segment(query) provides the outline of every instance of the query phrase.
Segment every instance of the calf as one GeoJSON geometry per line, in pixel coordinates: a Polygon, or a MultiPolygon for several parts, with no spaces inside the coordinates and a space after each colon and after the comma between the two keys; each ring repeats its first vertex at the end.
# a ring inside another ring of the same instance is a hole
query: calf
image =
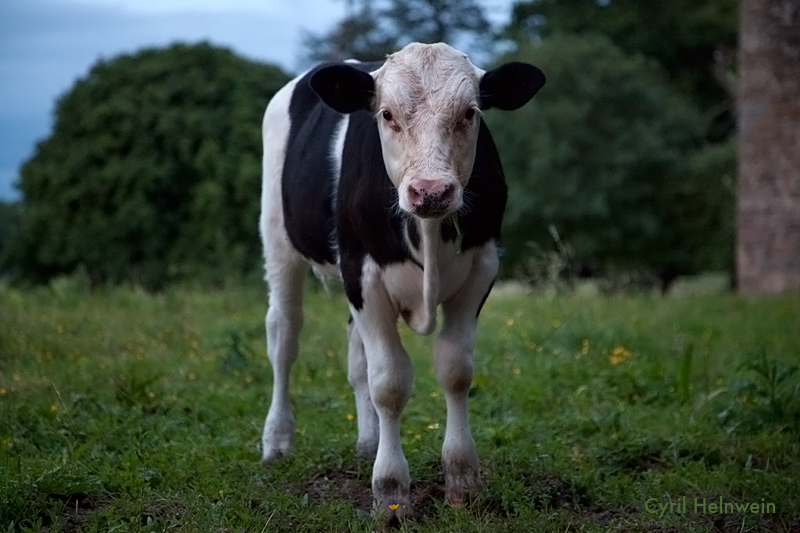
{"type": "Polygon", "coordinates": [[[446,396],[447,418],[442,454],[448,502],[459,505],[479,483],[479,463],[468,420],[467,397],[471,385],[477,317],[497,274],[500,230],[507,193],[498,153],[480,112],[490,108],[513,110],[523,105],[544,85],[545,77],[538,68],[524,63],[509,63],[487,73],[473,65],[465,55],[447,45],[413,43],[379,63],[328,63],[299,76],[278,92],[266,109],[263,126],[264,157],[261,229],[269,289],[269,307],[266,319],[268,355],[274,371],[272,400],[263,431],[263,460],[265,464],[291,452],[296,425],[289,403],[289,372],[298,352],[298,338],[303,319],[301,290],[310,264],[318,273],[340,276],[350,306],[348,378],[354,390],[357,415],[359,454],[375,457],[371,485],[376,507],[390,518],[409,514],[409,469],[401,447],[400,419],[410,394],[413,370],[396,328],[399,315],[418,333],[429,334],[435,329],[437,306],[442,305],[443,324],[434,344],[434,373],[446,396]]]}

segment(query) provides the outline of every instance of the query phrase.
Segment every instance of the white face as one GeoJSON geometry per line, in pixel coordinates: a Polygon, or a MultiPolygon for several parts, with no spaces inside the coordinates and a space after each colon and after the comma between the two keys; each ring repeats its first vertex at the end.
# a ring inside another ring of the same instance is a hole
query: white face
{"type": "Polygon", "coordinates": [[[483,71],[475,67],[464,54],[444,44],[426,45],[415,43],[389,56],[385,64],[372,74],[375,80],[377,121],[385,164],[389,177],[399,192],[399,207],[406,212],[425,218],[441,218],[457,211],[463,204],[463,190],[472,172],[481,113],[478,107],[479,85],[483,71]]]}

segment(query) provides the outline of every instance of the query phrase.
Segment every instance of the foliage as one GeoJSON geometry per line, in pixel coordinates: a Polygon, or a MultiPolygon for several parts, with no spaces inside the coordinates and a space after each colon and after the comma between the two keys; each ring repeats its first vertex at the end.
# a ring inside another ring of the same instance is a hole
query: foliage
{"type": "Polygon", "coordinates": [[[736,88],[729,78],[737,43],[739,0],[672,0],[668,2],[643,2],[636,0],[521,0],[513,7],[511,20],[506,33],[517,41],[526,42],[533,38],[544,38],[555,33],[602,33],[627,53],[641,53],[655,60],[664,68],[675,88],[693,99],[701,108],[723,119],[716,135],[728,133],[732,125],[732,104],[736,88]]]}
{"type": "Polygon", "coordinates": [[[397,50],[398,43],[396,37],[386,31],[386,25],[380,14],[374,10],[370,1],[365,1],[358,10],[348,15],[327,32],[322,34],[306,33],[303,38],[304,60],[310,63],[335,60],[356,59],[363,61],[373,61],[382,60],[387,55],[397,50]]]}
{"type": "Polygon", "coordinates": [[[463,45],[467,50],[486,51],[493,39],[493,32],[478,0],[359,0],[359,5],[329,31],[319,35],[308,33],[304,39],[305,56],[311,62],[354,58],[364,61],[380,60],[411,42],[447,42],[454,45],[463,45]]]}
{"type": "Polygon", "coordinates": [[[260,123],[267,101],[288,78],[280,69],[244,60],[226,49],[201,44],[140,51],[97,64],[57,102],[53,131],[21,169],[20,186],[25,207],[18,232],[10,245],[17,276],[40,282],[65,273],[83,270],[93,283],[132,281],[154,289],[176,279],[196,278],[214,281],[226,276],[237,276],[258,269],[257,211],[260,188],[260,123]]]}
{"type": "Polygon", "coordinates": [[[683,267],[683,272],[724,271],[732,272],[734,265],[737,152],[737,137],[731,136],[727,140],[717,143],[708,143],[690,153],[687,159],[687,173],[685,179],[681,180],[672,199],[673,216],[672,223],[675,229],[676,243],[682,256],[679,262],[683,267]]]}
{"type": "Polygon", "coordinates": [[[739,371],[746,371],[746,375],[734,382],[731,388],[731,401],[728,407],[718,414],[718,418],[731,431],[737,430],[741,425],[759,428],[768,427],[800,427],[800,380],[798,376],[799,365],[768,358],[765,350],[761,349],[758,356],[747,360],[739,366],[739,371]]]}
{"type": "MultiPolygon", "coordinates": [[[[797,371],[800,360],[800,300],[793,296],[746,298],[728,294],[687,298],[629,297],[582,297],[534,298],[499,286],[482,308],[469,413],[487,484],[479,498],[465,509],[452,509],[442,503],[439,457],[445,426],[445,403],[432,371],[431,341],[400,329],[415,367],[415,386],[403,420],[403,445],[410,464],[420,515],[400,528],[404,531],[794,531],[800,517],[800,505],[792,488],[800,485],[800,425],[787,415],[798,406],[797,371]],[[707,514],[691,512],[694,498],[740,502],[774,502],[775,514],[707,514]],[[651,513],[644,507],[649,498],[668,503],[687,497],[688,513],[651,513]],[[756,424],[743,423],[748,413],[769,415],[756,424]],[[740,407],[726,419],[720,417],[734,399],[740,407]],[[752,382],[752,395],[737,385],[743,379],[752,382]]],[[[266,470],[260,465],[258,445],[272,381],[263,343],[263,287],[232,287],[224,291],[195,291],[173,286],[155,296],[133,288],[89,290],[81,279],[62,278],[25,292],[0,284],[0,521],[5,531],[266,531],[381,531],[369,512],[369,467],[356,461],[353,395],[347,382],[346,339],[347,304],[340,294],[308,293],[300,356],[291,375],[293,409],[297,417],[296,454],[266,470]]]]}
{"type": "Polygon", "coordinates": [[[678,195],[687,188],[696,193],[686,158],[699,143],[702,117],[689,102],[675,94],[656,66],[639,56],[626,55],[601,35],[552,35],[537,45],[527,45],[502,59],[528,61],[540,67],[547,75],[547,85],[526,107],[514,112],[513,120],[507,120],[499,113],[489,113],[487,117],[499,148],[512,191],[505,220],[504,239],[507,249],[506,266],[513,268],[524,261],[527,242],[550,245],[549,226],[554,226],[565,243],[573,247],[575,264],[591,272],[606,271],[611,267],[648,268],[656,272],[671,268],[687,269],[683,236],[677,223],[678,195]]]}
{"type": "Polygon", "coordinates": [[[7,249],[11,237],[17,229],[21,215],[22,207],[20,203],[16,202],[8,202],[0,200],[0,273],[7,269],[7,264],[10,260],[7,249]]]}

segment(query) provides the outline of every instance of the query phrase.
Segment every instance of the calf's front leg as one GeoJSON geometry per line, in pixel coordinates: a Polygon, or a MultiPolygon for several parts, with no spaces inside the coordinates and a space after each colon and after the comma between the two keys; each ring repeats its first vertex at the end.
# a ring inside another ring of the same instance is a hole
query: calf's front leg
{"type": "Polygon", "coordinates": [[[443,304],[444,319],[442,328],[434,343],[434,366],[436,378],[445,395],[447,410],[447,420],[442,455],[445,478],[445,497],[451,505],[460,505],[481,488],[480,468],[476,446],[471,434],[468,413],[468,397],[473,375],[474,348],[478,314],[495,278],[498,268],[497,252],[494,244],[488,244],[476,255],[470,276],[460,291],[443,304]]]}
{"type": "Polygon", "coordinates": [[[363,309],[357,310],[351,304],[351,312],[357,329],[361,336],[366,357],[369,393],[378,419],[378,446],[372,474],[372,490],[375,507],[388,521],[410,515],[410,478],[408,464],[402,450],[400,429],[401,415],[409,399],[413,378],[413,370],[410,359],[402,345],[396,326],[398,314],[392,305],[387,293],[380,283],[371,283],[369,276],[363,282],[365,296],[363,309]]]}

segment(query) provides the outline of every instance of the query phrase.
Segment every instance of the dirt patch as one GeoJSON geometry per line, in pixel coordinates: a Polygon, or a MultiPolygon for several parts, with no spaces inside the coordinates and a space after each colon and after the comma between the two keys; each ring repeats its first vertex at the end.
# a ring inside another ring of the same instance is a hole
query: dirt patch
{"type": "MultiPolygon", "coordinates": [[[[532,505],[540,511],[547,512],[560,509],[571,510],[588,510],[591,506],[586,490],[555,474],[543,470],[521,474],[521,480],[524,487],[524,505],[532,505]]],[[[474,504],[475,508],[481,512],[495,514],[501,516],[508,516],[516,514],[519,498],[510,501],[506,501],[493,491],[490,480],[487,486],[474,504]]]]}
{"type": "Polygon", "coordinates": [[[536,508],[544,510],[562,508],[576,508],[585,506],[590,503],[585,489],[574,484],[554,474],[547,472],[537,472],[525,476],[526,495],[536,508]]]}
{"type": "MultiPolygon", "coordinates": [[[[99,496],[94,496],[81,493],[67,495],[61,494],[48,494],[47,499],[51,502],[57,502],[61,507],[60,515],[63,522],[63,531],[66,533],[76,533],[80,531],[87,515],[99,508],[109,504],[99,496]]],[[[46,527],[50,525],[50,516],[46,512],[40,515],[43,520],[42,524],[46,527]]]]}
{"type": "Polygon", "coordinates": [[[637,477],[649,471],[656,471],[665,469],[667,461],[664,457],[667,443],[655,442],[657,443],[648,443],[638,446],[623,446],[606,452],[599,458],[605,469],[611,472],[623,472],[633,477],[637,477]]]}
{"type": "Polygon", "coordinates": [[[288,493],[297,496],[308,495],[309,499],[318,502],[325,502],[338,499],[350,502],[355,509],[365,511],[371,510],[372,504],[371,488],[368,480],[362,479],[356,469],[330,469],[313,477],[304,483],[286,486],[288,493]]]}
{"type": "MultiPolygon", "coordinates": [[[[295,496],[302,496],[307,494],[309,499],[321,503],[333,500],[343,500],[349,502],[357,511],[370,512],[373,507],[371,484],[369,477],[359,473],[356,468],[339,468],[327,470],[303,483],[286,486],[287,492],[295,496]]],[[[436,503],[444,500],[444,491],[441,483],[427,482],[412,482],[410,498],[414,517],[418,519],[430,517],[436,513],[437,507],[436,503]]]]}
{"type": "MultiPolygon", "coordinates": [[[[76,533],[83,530],[89,516],[98,510],[110,505],[109,501],[101,496],[79,493],[70,495],[58,494],[49,494],[47,497],[50,510],[54,504],[60,505],[60,515],[63,527],[62,531],[66,533],[76,533]]],[[[178,524],[187,512],[185,503],[178,500],[161,498],[146,502],[143,506],[140,518],[142,526],[154,521],[167,525],[178,524]]],[[[40,515],[43,527],[49,527],[51,523],[51,515],[43,511],[40,515]]]]}
{"type": "Polygon", "coordinates": [[[146,525],[151,521],[156,521],[166,525],[178,524],[186,513],[186,505],[181,500],[159,498],[161,499],[149,500],[143,507],[141,515],[141,521],[142,525],[146,525]]]}

